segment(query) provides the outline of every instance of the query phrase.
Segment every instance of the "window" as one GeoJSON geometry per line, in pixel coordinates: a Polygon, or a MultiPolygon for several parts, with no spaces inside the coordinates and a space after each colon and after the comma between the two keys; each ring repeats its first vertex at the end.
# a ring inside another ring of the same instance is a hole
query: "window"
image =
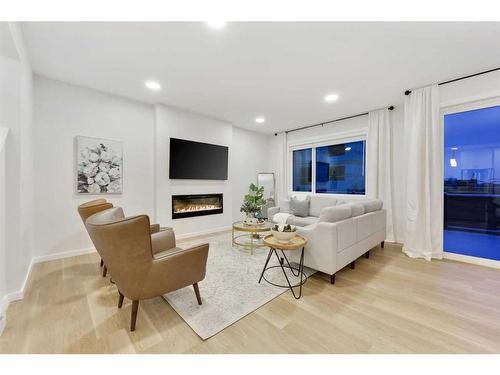
{"type": "Polygon", "coordinates": [[[355,140],[347,143],[324,145],[322,144],[308,148],[295,150],[292,151],[292,189],[296,192],[311,192],[329,194],[350,194],[365,195],[365,158],[366,140],[355,140]]]}
{"type": "Polygon", "coordinates": [[[293,191],[302,192],[312,192],[312,148],[297,150],[293,151],[293,191]]]}
{"type": "Polygon", "coordinates": [[[357,141],[348,143],[320,147],[316,148],[316,184],[315,189],[316,193],[355,194],[365,194],[365,141],[357,141]]]}
{"type": "Polygon", "coordinates": [[[500,106],[490,107],[446,114],[444,118],[444,228],[444,251],[495,260],[500,260],[500,106]]]}

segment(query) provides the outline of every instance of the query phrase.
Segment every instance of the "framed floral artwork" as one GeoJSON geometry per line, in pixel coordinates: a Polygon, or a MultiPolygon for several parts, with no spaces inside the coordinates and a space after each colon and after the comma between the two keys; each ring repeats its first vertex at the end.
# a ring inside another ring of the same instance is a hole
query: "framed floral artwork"
{"type": "Polygon", "coordinates": [[[77,174],[76,190],[78,194],[122,194],[123,185],[123,177],[122,173],[123,163],[123,151],[122,142],[111,140],[81,136],[77,136],[75,140],[76,150],[76,166],[77,174]]]}

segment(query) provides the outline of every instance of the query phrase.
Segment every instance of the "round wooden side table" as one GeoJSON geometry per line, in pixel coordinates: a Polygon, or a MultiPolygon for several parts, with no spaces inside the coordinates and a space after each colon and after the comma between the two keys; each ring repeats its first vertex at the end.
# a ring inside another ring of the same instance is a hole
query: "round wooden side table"
{"type": "Polygon", "coordinates": [[[263,238],[263,243],[270,248],[263,270],[259,279],[259,283],[263,279],[270,284],[279,287],[290,289],[295,299],[301,298],[302,290],[302,285],[306,282],[307,278],[304,272],[304,249],[307,241],[304,237],[297,235],[288,242],[280,242],[272,235],[268,235],[263,238]],[[287,285],[273,283],[266,279],[265,272],[270,269],[280,267],[281,267],[287,283],[287,285]],[[292,266],[289,261],[284,251],[298,251],[301,250],[300,262],[298,268],[292,266]],[[298,284],[292,285],[286,272],[285,268],[289,268],[293,275],[300,278],[300,282],[298,284]],[[267,266],[274,252],[279,264],[278,266],[267,266]],[[299,287],[299,293],[296,295],[294,288],[299,287]],[[282,257],[279,256],[278,251],[281,251],[282,257]]]}

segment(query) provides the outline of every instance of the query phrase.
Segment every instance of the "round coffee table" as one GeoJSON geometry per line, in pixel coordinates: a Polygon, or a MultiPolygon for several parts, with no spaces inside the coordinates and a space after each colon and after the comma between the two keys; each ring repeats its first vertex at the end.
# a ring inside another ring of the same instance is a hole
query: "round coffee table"
{"type": "Polygon", "coordinates": [[[270,248],[263,270],[259,279],[259,283],[263,279],[270,284],[279,287],[290,289],[295,299],[301,298],[302,290],[302,285],[306,282],[307,278],[303,270],[304,268],[304,249],[307,241],[304,237],[297,235],[288,242],[280,242],[272,235],[266,235],[263,240],[264,245],[270,248]],[[265,272],[270,269],[280,267],[281,267],[288,285],[276,284],[266,279],[265,272]],[[297,251],[301,250],[300,262],[298,268],[292,266],[289,261],[284,251],[297,251]],[[300,278],[300,283],[293,285],[291,284],[285,269],[286,268],[290,269],[293,275],[300,278]],[[278,266],[268,266],[268,264],[274,252],[279,264],[278,266]],[[299,287],[299,291],[298,296],[294,290],[295,287],[299,287]],[[282,257],[279,256],[278,251],[281,251],[282,257]],[[286,260],[286,265],[284,264],[286,260]]]}
{"type": "Polygon", "coordinates": [[[253,251],[255,248],[266,247],[263,242],[259,233],[271,231],[272,223],[266,222],[259,224],[252,225],[246,224],[242,221],[238,221],[232,224],[232,244],[239,246],[245,249],[250,250],[251,255],[253,255],[253,251]],[[245,232],[242,234],[237,234],[234,232],[245,232]]]}

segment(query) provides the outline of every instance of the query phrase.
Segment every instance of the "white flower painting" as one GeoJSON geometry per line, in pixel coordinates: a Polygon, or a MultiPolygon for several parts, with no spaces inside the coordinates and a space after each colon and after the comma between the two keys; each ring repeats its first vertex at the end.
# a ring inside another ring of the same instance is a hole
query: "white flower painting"
{"type": "Polygon", "coordinates": [[[122,194],[122,143],[117,141],[79,136],[76,137],[77,181],[77,193],[82,194],[122,194]]]}

